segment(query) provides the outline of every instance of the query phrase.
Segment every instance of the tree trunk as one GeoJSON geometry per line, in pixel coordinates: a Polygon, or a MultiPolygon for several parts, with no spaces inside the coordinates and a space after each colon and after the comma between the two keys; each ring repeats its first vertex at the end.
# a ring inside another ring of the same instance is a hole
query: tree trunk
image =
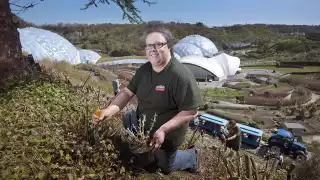
{"type": "Polygon", "coordinates": [[[24,60],[22,54],[21,44],[18,29],[17,31],[18,22],[18,18],[14,17],[9,5],[9,0],[0,0],[0,88],[4,87],[10,82],[9,78],[17,77],[24,74],[26,69],[26,65],[24,60]]]}

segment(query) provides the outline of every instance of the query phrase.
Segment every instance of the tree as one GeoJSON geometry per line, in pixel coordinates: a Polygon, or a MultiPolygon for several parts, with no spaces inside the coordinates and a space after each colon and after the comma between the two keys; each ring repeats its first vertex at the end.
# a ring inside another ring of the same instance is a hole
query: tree
{"type": "MultiPolygon", "coordinates": [[[[4,87],[7,83],[9,78],[14,77],[27,73],[27,64],[24,60],[22,54],[21,46],[18,29],[18,19],[12,12],[18,14],[27,10],[33,7],[38,4],[43,0],[32,0],[28,3],[23,5],[19,4],[18,5],[19,1],[13,0],[0,0],[0,65],[0,87],[4,87]]],[[[92,6],[96,7],[100,4],[106,4],[110,5],[111,3],[115,4],[120,7],[123,13],[123,19],[127,19],[133,23],[139,23],[143,22],[143,21],[139,14],[140,12],[135,4],[138,0],[88,0],[89,2],[81,9],[83,10],[87,9],[92,6]]],[[[156,3],[151,0],[140,0],[144,3],[146,3],[149,5],[156,3]]]]}
{"type": "Polygon", "coordinates": [[[6,84],[5,80],[9,79],[11,74],[15,74],[17,75],[24,71],[25,63],[22,59],[22,53],[20,40],[19,35],[17,28],[18,22],[11,12],[8,0],[1,0],[0,3],[0,50],[1,48],[0,55],[0,87],[2,87],[6,84]]]}

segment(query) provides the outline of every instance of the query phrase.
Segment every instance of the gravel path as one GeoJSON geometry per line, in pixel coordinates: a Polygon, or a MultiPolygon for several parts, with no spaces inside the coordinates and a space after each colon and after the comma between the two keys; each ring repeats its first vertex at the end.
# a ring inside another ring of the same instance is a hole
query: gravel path
{"type": "Polygon", "coordinates": [[[303,106],[308,105],[317,101],[320,97],[320,95],[313,93],[312,92],[312,96],[310,101],[304,104],[301,105],[303,106]]]}

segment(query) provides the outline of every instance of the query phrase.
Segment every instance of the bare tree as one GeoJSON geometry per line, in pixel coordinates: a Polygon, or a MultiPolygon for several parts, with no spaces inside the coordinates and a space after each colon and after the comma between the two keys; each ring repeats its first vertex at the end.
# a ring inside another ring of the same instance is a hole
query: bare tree
{"type": "MultiPolygon", "coordinates": [[[[22,4],[19,0],[0,0],[0,88],[1,88],[7,85],[8,79],[27,73],[27,66],[23,59],[20,40],[19,33],[17,29],[19,21],[13,13],[18,14],[32,8],[45,0],[30,0],[30,2],[22,4]]],[[[82,10],[87,9],[92,6],[96,7],[100,4],[116,4],[122,10],[123,14],[123,19],[127,19],[133,23],[139,23],[144,22],[140,16],[140,12],[136,5],[137,0],[88,0],[88,3],[83,6],[82,10]]],[[[156,3],[151,0],[139,0],[149,5],[156,3]]]]}

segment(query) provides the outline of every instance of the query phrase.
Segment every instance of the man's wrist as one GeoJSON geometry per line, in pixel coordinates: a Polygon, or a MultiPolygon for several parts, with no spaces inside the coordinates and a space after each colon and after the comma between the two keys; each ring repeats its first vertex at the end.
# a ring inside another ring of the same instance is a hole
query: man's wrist
{"type": "Polygon", "coordinates": [[[162,125],[159,129],[165,133],[166,136],[169,132],[168,131],[168,128],[164,125],[166,124],[162,125]]]}
{"type": "Polygon", "coordinates": [[[111,117],[112,116],[118,112],[119,112],[119,108],[120,109],[117,105],[110,105],[107,107],[100,110],[103,111],[107,112],[107,115],[108,113],[111,117]]]}

